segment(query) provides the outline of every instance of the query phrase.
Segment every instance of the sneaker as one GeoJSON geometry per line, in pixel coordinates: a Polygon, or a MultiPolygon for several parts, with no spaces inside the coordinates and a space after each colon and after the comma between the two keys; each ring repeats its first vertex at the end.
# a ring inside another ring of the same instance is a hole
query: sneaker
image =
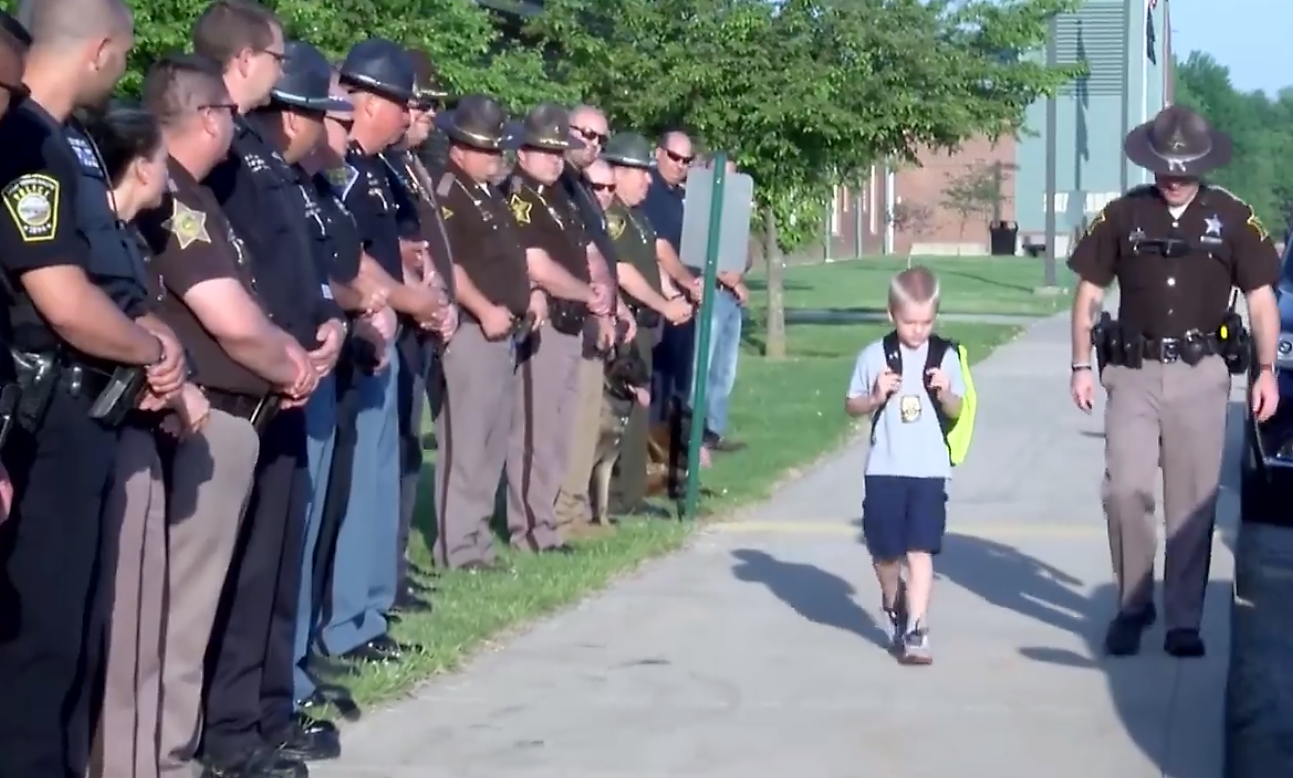
{"type": "Polygon", "coordinates": [[[923,624],[918,624],[915,628],[908,631],[902,638],[902,645],[899,660],[902,664],[913,665],[931,665],[933,661],[930,645],[928,630],[923,624]]]}
{"type": "Polygon", "coordinates": [[[896,655],[901,653],[903,646],[903,641],[908,617],[906,606],[906,591],[905,582],[900,583],[893,607],[884,607],[883,610],[889,622],[890,630],[890,640],[889,651],[896,655]]]}

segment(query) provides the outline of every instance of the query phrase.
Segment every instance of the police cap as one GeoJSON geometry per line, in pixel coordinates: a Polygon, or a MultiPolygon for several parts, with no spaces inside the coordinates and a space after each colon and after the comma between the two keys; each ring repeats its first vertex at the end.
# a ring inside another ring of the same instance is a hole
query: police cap
{"type": "Polygon", "coordinates": [[[650,168],[654,166],[651,143],[642,135],[634,132],[620,132],[613,135],[607,143],[601,155],[604,160],[614,166],[640,168],[650,168]]]}
{"type": "Polygon", "coordinates": [[[563,107],[554,103],[541,103],[529,112],[522,121],[514,137],[517,147],[551,151],[562,151],[583,148],[585,144],[571,135],[568,111],[563,107]]]}
{"type": "Polygon", "coordinates": [[[311,45],[300,41],[290,41],[285,46],[282,71],[270,94],[271,101],[293,108],[322,113],[350,110],[350,103],[330,95],[332,71],[326,57],[311,45]]]}
{"type": "Polygon", "coordinates": [[[354,87],[400,103],[406,104],[413,99],[415,75],[412,61],[403,47],[386,39],[373,38],[357,43],[351,48],[339,70],[339,76],[342,81],[354,87]]]}
{"type": "Polygon", "coordinates": [[[419,108],[426,110],[448,97],[448,91],[444,86],[438,71],[427,52],[418,48],[408,48],[408,54],[413,66],[415,75],[414,86],[414,98],[419,108]]]}
{"type": "Polygon", "coordinates": [[[506,129],[507,119],[505,111],[495,99],[479,94],[462,96],[457,102],[453,110],[439,113],[436,117],[435,123],[449,138],[452,142],[484,150],[500,150],[508,145],[509,135],[506,129]]]}

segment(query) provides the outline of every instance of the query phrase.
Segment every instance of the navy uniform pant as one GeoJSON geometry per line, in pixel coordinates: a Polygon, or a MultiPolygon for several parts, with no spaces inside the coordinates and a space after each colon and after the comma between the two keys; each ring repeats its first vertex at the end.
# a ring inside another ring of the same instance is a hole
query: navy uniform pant
{"type": "Polygon", "coordinates": [[[6,703],[0,705],[0,777],[82,778],[86,773],[92,735],[97,722],[95,687],[101,665],[104,635],[111,604],[111,586],[104,586],[114,569],[112,533],[103,528],[103,506],[115,458],[117,434],[87,417],[91,400],[56,390],[40,428],[34,435],[15,427],[2,456],[16,491],[12,513],[0,527],[0,684],[6,703]]]}
{"type": "Polygon", "coordinates": [[[674,401],[680,401],[680,407],[687,407],[690,402],[690,392],[694,367],[695,321],[691,320],[682,325],[665,324],[660,342],[655,346],[652,356],[653,365],[652,386],[652,421],[663,421],[668,418],[668,412],[674,401]]]}
{"type": "Polygon", "coordinates": [[[408,589],[409,564],[407,549],[418,498],[423,460],[421,433],[424,410],[424,398],[427,392],[426,375],[429,363],[435,359],[430,345],[423,340],[415,330],[403,335],[397,346],[401,359],[398,381],[398,404],[400,448],[400,520],[397,544],[396,567],[396,595],[408,589]]]}
{"type": "Polygon", "coordinates": [[[346,653],[386,633],[387,625],[385,617],[395,600],[395,565],[399,519],[399,434],[397,412],[399,358],[393,345],[389,350],[387,367],[374,375],[361,377],[356,386],[359,403],[348,507],[340,527],[333,562],[330,610],[327,626],[321,631],[320,641],[328,654],[335,656],[346,653]]]}
{"type": "Polygon", "coordinates": [[[315,591],[315,568],[322,532],[337,435],[338,409],[337,380],[330,375],[321,380],[305,409],[307,454],[309,477],[308,505],[303,535],[303,551],[297,610],[297,622],[294,640],[294,695],[296,700],[305,700],[315,691],[315,685],[306,667],[309,646],[318,626],[316,619],[319,611],[315,591]]]}
{"type": "Polygon", "coordinates": [[[308,486],[305,414],[303,408],[281,411],[264,430],[253,492],[217,618],[208,659],[208,683],[203,750],[208,758],[234,761],[289,726],[293,709],[293,653],[308,486]]]}

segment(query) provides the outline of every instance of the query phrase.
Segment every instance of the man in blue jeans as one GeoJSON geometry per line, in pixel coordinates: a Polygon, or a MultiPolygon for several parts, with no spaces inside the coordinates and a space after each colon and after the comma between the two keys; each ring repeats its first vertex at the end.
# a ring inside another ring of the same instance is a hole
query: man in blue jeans
{"type": "MultiPolygon", "coordinates": [[[[736,381],[743,319],[743,309],[748,301],[748,292],[739,273],[728,271],[719,273],[718,282],[719,286],[711,310],[711,333],[707,358],[707,388],[705,445],[713,451],[728,452],[744,449],[745,444],[727,436],[729,400],[736,381]]],[[[692,396],[695,390],[695,377],[701,374],[699,369],[693,369],[692,396]]]]}

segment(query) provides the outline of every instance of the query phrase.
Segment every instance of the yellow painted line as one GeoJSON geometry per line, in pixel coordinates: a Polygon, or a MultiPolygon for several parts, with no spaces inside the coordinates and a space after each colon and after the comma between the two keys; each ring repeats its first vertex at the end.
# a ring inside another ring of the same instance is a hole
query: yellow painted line
{"type": "MultiPolygon", "coordinates": [[[[1006,524],[969,523],[959,526],[949,521],[948,533],[977,537],[1009,537],[1028,536],[1054,538],[1105,538],[1107,526],[1102,522],[1087,524],[1045,523],[1047,522],[1006,524]]],[[[800,521],[737,521],[719,522],[709,525],[713,531],[728,534],[759,534],[810,535],[844,537],[859,537],[861,530],[860,526],[847,521],[804,520],[800,521]]]]}

